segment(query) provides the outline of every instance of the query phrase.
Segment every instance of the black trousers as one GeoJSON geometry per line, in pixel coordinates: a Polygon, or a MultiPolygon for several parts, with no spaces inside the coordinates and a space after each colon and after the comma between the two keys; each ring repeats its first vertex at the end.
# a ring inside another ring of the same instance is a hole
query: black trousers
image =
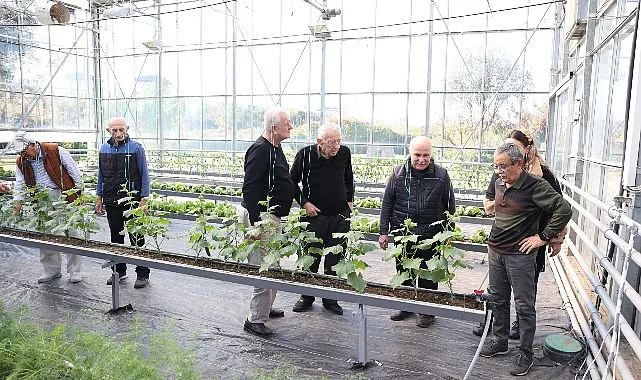
{"type": "MultiPolygon", "coordinates": [[[[349,232],[350,228],[350,212],[348,208],[343,214],[329,215],[318,215],[314,217],[305,217],[303,221],[308,222],[307,230],[314,233],[317,238],[322,239],[322,242],[308,244],[303,248],[307,254],[310,247],[320,248],[318,249],[340,245],[343,247],[343,252],[346,248],[346,243],[344,239],[334,238],[332,233],[344,233],[349,232]]],[[[331,268],[335,265],[343,258],[344,254],[335,254],[331,253],[324,256],[324,265],[323,263],[324,274],[336,276],[336,272],[331,268]]],[[[311,253],[314,258],[314,263],[310,266],[309,270],[314,273],[318,273],[322,255],[311,253]]],[[[313,302],[316,297],[303,295],[302,297],[309,302],[313,302]]]]}
{"type": "MultiPolygon", "coordinates": [[[[125,221],[129,219],[124,217],[124,213],[127,209],[127,207],[112,206],[105,205],[105,211],[106,209],[108,224],[110,229],[111,243],[124,244],[125,237],[119,233],[124,230],[125,221]]],[[[129,234],[130,245],[140,247],[144,246],[145,242],[144,236],[137,234],[129,234]]],[[[138,277],[148,278],[150,271],[149,267],[137,266],[136,271],[138,277]]],[[[124,263],[117,263],[115,269],[121,277],[127,272],[127,265],[124,263]]]]}
{"type": "MultiPolygon", "coordinates": [[[[410,256],[413,255],[414,258],[422,258],[423,260],[421,263],[421,268],[427,269],[426,262],[432,258],[436,253],[432,246],[428,249],[417,249],[415,243],[409,242],[407,246],[407,251],[410,256]]],[[[419,278],[418,281],[418,287],[424,289],[438,290],[438,283],[427,279],[419,278]]],[[[396,257],[396,268],[397,272],[403,271],[402,262],[396,257]]],[[[414,285],[411,280],[407,280],[403,282],[403,286],[408,286],[413,287],[414,285]]],[[[417,241],[421,242],[420,241],[431,237],[420,235],[417,241]]]]}

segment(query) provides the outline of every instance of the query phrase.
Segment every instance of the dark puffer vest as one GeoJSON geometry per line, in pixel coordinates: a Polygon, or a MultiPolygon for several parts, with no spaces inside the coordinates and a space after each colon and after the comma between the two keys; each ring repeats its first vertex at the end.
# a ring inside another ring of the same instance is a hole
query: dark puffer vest
{"type": "Polygon", "coordinates": [[[380,234],[386,234],[401,227],[405,219],[409,217],[418,225],[412,229],[412,233],[431,237],[443,230],[444,225],[430,225],[435,222],[446,219],[444,212],[449,211],[452,215],[455,211],[455,201],[450,179],[447,170],[437,165],[431,160],[428,168],[420,172],[412,168],[409,158],[406,163],[395,168],[389,180],[386,188],[381,211],[380,228],[380,234]]]}

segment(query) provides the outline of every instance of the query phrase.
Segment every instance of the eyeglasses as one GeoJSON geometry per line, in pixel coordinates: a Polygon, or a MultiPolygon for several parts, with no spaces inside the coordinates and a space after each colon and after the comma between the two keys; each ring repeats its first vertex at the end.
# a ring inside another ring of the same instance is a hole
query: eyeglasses
{"type": "Polygon", "coordinates": [[[498,164],[493,164],[491,165],[494,171],[498,170],[500,172],[504,172],[512,165],[498,164]]]}
{"type": "Polygon", "coordinates": [[[335,140],[323,140],[324,143],[330,146],[337,146],[341,144],[341,139],[337,139],[335,140]]]}

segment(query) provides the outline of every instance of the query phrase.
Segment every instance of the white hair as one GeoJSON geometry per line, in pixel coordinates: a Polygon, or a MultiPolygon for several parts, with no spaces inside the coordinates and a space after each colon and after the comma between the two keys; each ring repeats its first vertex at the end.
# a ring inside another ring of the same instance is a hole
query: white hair
{"type": "Polygon", "coordinates": [[[263,123],[264,123],[264,131],[270,131],[272,127],[278,125],[282,122],[284,118],[283,116],[288,114],[285,109],[278,107],[270,108],[265,111],[263,123]]]}
{"type": "Polygon", "coordinates": [[[335,123],[331,122],[329,122],[322,125],[318,128],[317,134],[317,138],[322,140],[326,138],[327,132],[331,130],[336,131],[340,134],[341,134],[341,129],[339,125],[335,123]]]}

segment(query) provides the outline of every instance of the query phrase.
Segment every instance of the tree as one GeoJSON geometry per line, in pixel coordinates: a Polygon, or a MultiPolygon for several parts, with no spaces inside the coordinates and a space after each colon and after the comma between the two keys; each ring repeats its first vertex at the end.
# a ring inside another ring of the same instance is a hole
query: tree
{"type": "Polygon", "coordinates": [[[452,103],[446,103],[452,111],[458,110],[458,118],[447,122],[454,122],[456,127],[450,131],[446,130],[444,138],[445,143],[455,145],[473,145],[490,143],[494,145],[500,141],[513,123],[509,121],[509,103],[520,99],[520,92],[526,92],[532,85],[531,73],[523,71],[506,57],[500,53],[487,50],[484,55],[482,51],[471,54],[462,65],[456,66],[452,74],[448,78],[448,90],[460,92],[449,96],[446,100],[453,99],[452,103]],[[470,133],[476,133],[473,138],[468,137],[470,133]],[[462,138],[464,130],[466,137],[462,138]]]}

